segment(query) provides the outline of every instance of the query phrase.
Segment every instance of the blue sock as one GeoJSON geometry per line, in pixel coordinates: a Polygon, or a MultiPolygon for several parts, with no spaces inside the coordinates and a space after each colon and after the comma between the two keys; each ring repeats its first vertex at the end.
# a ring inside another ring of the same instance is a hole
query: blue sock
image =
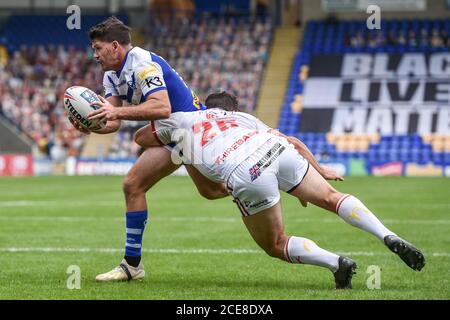
{"type": "Polygon", "coordinates": [[[143,211],[127,212],[126,215],[126,234],[125,257],[135,257],[140,260],[141,255],[142,251],[142,240],[145,227],[147,222],[148,214],[147,210],[143,211]]]}

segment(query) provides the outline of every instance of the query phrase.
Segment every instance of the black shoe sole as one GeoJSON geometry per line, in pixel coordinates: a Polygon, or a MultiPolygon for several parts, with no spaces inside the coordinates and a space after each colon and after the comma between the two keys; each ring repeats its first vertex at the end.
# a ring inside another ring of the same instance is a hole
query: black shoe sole
{"type": "Polygon", "coordinates": [[[411,244],[401,239],[402,238],[395,237],[394,240],[387,239],[388,243],[386,243],[386,238],[393,236],[388,236],[384,239],[386,244],[391,251],[397,254],[410,268],[414,270],[419,271],[425,266],[425,259],[422,253],[416,248],[411,244]],[[389,241],[392,241],[390,244],[389,241]]]}

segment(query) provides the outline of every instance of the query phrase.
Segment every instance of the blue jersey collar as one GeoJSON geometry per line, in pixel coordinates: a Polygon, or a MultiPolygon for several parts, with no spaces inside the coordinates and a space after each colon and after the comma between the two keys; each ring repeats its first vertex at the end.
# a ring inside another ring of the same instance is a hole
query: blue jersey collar
{"type": "Polygon", "coordinates": [[[127,51],[127,52],[121,65],[119,70],[117,71],[116,72],[118,78],[119,78],[125,64],[127,60],[128,55],[131,50],[135,48],[133,47],[131,48],[127,51]]]}

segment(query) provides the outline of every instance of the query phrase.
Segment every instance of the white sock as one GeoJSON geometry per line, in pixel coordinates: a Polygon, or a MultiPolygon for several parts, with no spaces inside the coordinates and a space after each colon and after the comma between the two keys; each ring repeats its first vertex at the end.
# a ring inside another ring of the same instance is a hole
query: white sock
{"type": "Polygon", "coordinates": [[[325,267],[329,269],[333,272],[337,271],[339,265],[338,261],[340,256],[325,250],[316,245],[312,240],[305,238],[292,236],[288,238],[285,247],[285,254],[287,259],[292,263],[299,263],[315,265],[325,267]]]}
{"type": "Polygon", "coordinates": [[[338,202],[336,207],[336,211],[341,218],[346,222],[358,228],[368,232],[375,236],[383,242],[384,242],[384,237],[388,235],[394,235],[396,234],[386,228],[370,210],[357,198],[351,195],[344,195],[338,202]]]}

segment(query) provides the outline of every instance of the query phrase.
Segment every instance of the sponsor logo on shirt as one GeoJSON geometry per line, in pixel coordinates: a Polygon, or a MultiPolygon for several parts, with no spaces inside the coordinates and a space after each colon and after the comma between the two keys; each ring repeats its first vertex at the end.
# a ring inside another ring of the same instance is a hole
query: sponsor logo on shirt
{"type": "Polygon", "coordinates": [[[160,73],[157,67],[153,65],[151,65],[138,72],[137,74],[140,79],[144,81],[145,80],[150,77],[153,76],[159,75],[160,73]]]}
{"type": "Polygon", "coordinates": [[[159,87],[163,86],[163,84],[159,76],[153,76],[146,79],[145,80],[146,83],[149,88],[155,87],[159,87]]]}
{"type": "Polygon", "coordinates": [[[259,132],[255,130],[248,133],[244,135],[233,143],[231,146],[226,149],[225,150],[221,155],[217,157],[215,163],[218,164],[222,164],[229,155],[236,150],[248,140],[256,134],[259,132]]]}

